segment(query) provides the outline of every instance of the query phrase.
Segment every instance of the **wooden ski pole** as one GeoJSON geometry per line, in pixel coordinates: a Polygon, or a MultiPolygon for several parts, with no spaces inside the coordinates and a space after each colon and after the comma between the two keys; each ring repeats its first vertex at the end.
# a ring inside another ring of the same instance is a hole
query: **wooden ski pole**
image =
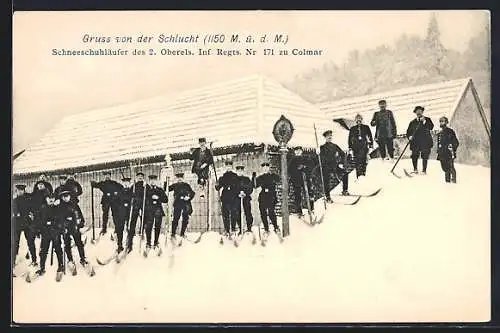
{"type": "Polygon", "coordinates": [[[53,266],[53,262],[54,250],[53,246],[54,242],[53,244],[54,241],[52,241],[51,244],[51,254],[50,265],[53,266]]]}
{"type": "Polygon", "coordinates": [[[95,243],[95,218],[94,199],[94,187],[91,182],[91,209],[92,227],[92,243],[95,243]]]}
{"type": "MultiPolygon", "coordinates": [[[[324,195],[323,200],[325,211],[327,207],[326,201],[327,191],[327,190],[325,187],[323,170],[322,165],[321,158],[320,154],[317,154],[318,158],[320,173],[322,186],[324,195]]],[[[318,141],[317,130],[314,122],[313,124],[315,134],[316,146],[318,149],[319,147],[319,143],[318,141]]]]}
{"type": "Polygon", "coordinates": [[[144,229],[145,209],[145,205],[147,188],[148,184],[146,183],[146,179],[144,179],[143,184],[144,184],[143,187],[144,188],[143,193],[143,198],[141,214],[140,236],[140,244],[139,248],[141,249],[142,248],[142,244],[144,237],[144,229]]]}
{"type": "Polygon", "coordinates": [[[395,163],[392,168],[390,172],[395,175],[394,172],[394,170],[397,165],[404,154],[406,150],[410,144],[413,139],[414,136],[420,127],[420,122],[417,126],[417,127],[411,136],[411,139],[409,139],[403,150],[400,154],[400,155],[395,163]]]}

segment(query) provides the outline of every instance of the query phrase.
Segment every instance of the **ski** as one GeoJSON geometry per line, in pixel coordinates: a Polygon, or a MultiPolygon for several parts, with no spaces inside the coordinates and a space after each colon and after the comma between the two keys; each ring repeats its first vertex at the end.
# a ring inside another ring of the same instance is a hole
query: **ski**
{"type": "Polygon", "coordinates": [[[28,274],[26,274],[25,280],[27,283],[31,283],[35,281],[44,274],[39,274],[37,270],[36,272],[28,272],[28,274]]]}
{"type": "Polygon", "coordinates": [[[261,239],[261,246],[264,247],[267,245],[267,241],[269,236],[269,232],[266,231],[265,230],[261,239]]]}
{"type": "Polygon", "coordinates": [[[143,257],[146,258],[147,258],[149,253],[150,249],[151,248],[147,247],[143,250],[143,257]]]}
{"type": "Polygon", "coordinates": [[[284,241],[284,239],[281,233],[281,231],[276,231],[276,230],[274,231],[280,242],[281,243],[285,242],[284,241]]]}
{"type": "Polygon", "coordinates": [[[357,204],[360,200],[362,196],[358,195],[340,195],[336,196],[333,196],[332,200],[333,204],[349,205],[353,205],[357,204]],[[346,200],[339,200],[340,198],[344,198],[346,200]],[[336,198],[337,200],[334,199],[336,198]]]}
{"type": "Polygon", "coordinates": [[[68,267],[72,275],[75,276],[77,275],[77,270],[76,266],[74,262],[68,262],[68,267]]]}
{"type": "Polygon", "coordinates": [[[156,256],[161,257],[163,253],[163,249],[159,246],[156,246],[158,247],[153,250],[156,252],[156,256]]]}
{"type": "Polygon", "coordinates": [[[117,256],[119,255],[118,252],[115,251],[112,255],[105,259],[102,259],[98,257],[96,257],[96,260],[99,265],[104,266],[110,263],[111,261],[116,260],[117,256]]]}
{"type": "Polygon", "coordinates": [[[123,251],[116,255],[115,260],[117,264],[120,264],[122,262],[126,259],[128,255],[128,251],[127,250],[123,250],[123,251]]]}
{"type": "Polygon", "coordinates": [[[86,273],[91,277],[93,277],[95,275],[95,271],[94,266],[89,263],[85,263],[87,264],[82,264],[82,266],[83,266],[86,273]]]}
{"type": "Polygon", "coordinates": [[[366,197],[371,197],[375,196],[381,192],[382,190],[382,188],[378,188],[378,189],[372,192],[373,193],[363,194],[354,194],[355,196],[366,197]]]}
{"type": "Polygon", "coordinates": [[[56,282],[60,282],[61,281],[63,276],[63,272],[58,271],[57,273],[56,271],[56,276],[55,280],[56,282]]]}
{"type": "Polygon", "coordinates": [[[409,173],[406,169],[403,169],[405,176],[410,177],[408,178],[413,178],[414,174],[413,175],[410,171],[409,173]]]}
{"type": "Polygon", "coordinates": [[[299,214],[298,219],[306,225],[310,227],[314,227],[316,223],[317,222],[313,219],[312,221],[306,220],[305,216],[301,215],[300,216],[299,214]]]}
{"type": "Polygon", "coordinates": [[[242,239],[243,235],[244,234],[235,234],[233,237],[233,244],[235,247],[239,247],[239,245],[242,239]]]}

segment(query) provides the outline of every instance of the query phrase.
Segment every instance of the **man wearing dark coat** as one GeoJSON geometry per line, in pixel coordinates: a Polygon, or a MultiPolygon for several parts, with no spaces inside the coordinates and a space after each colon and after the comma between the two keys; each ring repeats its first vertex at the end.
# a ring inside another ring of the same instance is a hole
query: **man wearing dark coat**
{"type": "Polygon", "coordinates": [[[194,161],[192,167],[192,173],[195,173],[198,177],[198,184],[200,187],[200,197],[204,197],[204,192],[206,182],[209,176],[209,168],[213,163],[213,157],[211,151],[206,146],[206,138],[199,138],[199,147],[194,149],[194,150],[190,158],[194,161]]]}
{"type": "Polygon", "coordinates": [[[239,181],[239,192],[238,196],[240,199],[241,203],[238,210],[238,225],[241,231],[241,227],[242,223],[241,218],[241,207],[242,205],[246,221],[247,232],[252,232],[253,218],[251,204],[251,197],[253,190],[253,183],[251,179],[243,174],[244,170],[244,165],[237,165],[236,170],[239,181]]]}
{"type": "Polygon", "coordinates": [[[353,155],[356,168],[356,177],[358,178],[361,176],[366,176],[367,156],[369,151],[373,146],[373,139],[370,127],[362,123],[363,119],[361,115],[357,114],[355,118],[356,123],[357,124],[350,128],[348,142],[348,146],[353,155]]]}
{"type": "Polygon", "coordinates": [[[424,107],[418,106],[413,110],[417,117],[411,121],[406,132],[406,135],[410,142],[411,157],[413,166],[413,173],[418,173],[417,165],[419,156],[422,160],[422,172],[425,176],[426,173],[428,161],[433,143],[431,132],[434,127],[432,120],[428,117],[423,116],[424,107]]]}
{"type": "Polygon", "coordinates": [[[167,195],[163,189],[157,185],[157,175],[149,175],[150,186],[147,191],[146,195],[145,210],[145,222],[146,244],[147,249],[151,248],[151,242],[153,226],[154,226],[154,241],[153,245],[155,249],[159,246],[159,242],[158,242],[162,224],[162,220],[165,215],[162,204],[167,203],[168,199],[167,195]]]}
{"type": "Polygon", "coordinates": [[[46,183],[42,181],[39,181],[30,196],[31,198],[31,208],[33,213],[35,225],[39,224],[38,218],[39,220],[39,214],[41,207],[45,204],[46,200],[45,198],[50,194],[53,193],[46,187],[46,183]]]}
{"type": "Polygon", "coordinates": [[[273,226],[275,231],[278,232],[279,228],[277,222],[275,207],[277,203],[276,185],[280,182],[280,177],[276,174],[270,172],[270,164],[266,162],[261,163],[262,173],[257,178],[255,172],[253,176],[255,188],[261,188],[258,199],[261,219],[264,226],[265,232],[269,232],[269,220],[273,226]]]}
{"type": "MultiPolygon", "coordinates": [[[[312,190],[312,173],[313,165],[312,160],[305,157],[302,153],[303,152],[302,147],[298,146],[294,148],[294,155],[291,157],[288,168],[288,171],[293,189],[295,206],[300,217],[303,216],[302,211],[302,191],[305,190],[304,186],[307,186],[308,191],[311,210],[314,211],[314,202],[312,190]],[[304,185],[304,178],[306,183],[304,185]]],[[[306,199],[305,194],[303,199],[306,199]]]]}
{"type": "Polygon", "coordinates": [[[437,136],[437,159],[440,161],[442,170],[445,172],[445,183],[456,183],[456,171],[454,165],[454,160],[456,157],[456,152],[459,145],[459,142],[456,135],[454,130],[448,127],[448,118],[444,116],[440,118],[440,130],[437,136]]]}
{"type": "Polygon", "coordinates": [[[327,201],[331,202],[329,187],[331,180],[336,178],[340,181],[341,179],[343,188],[342,193],[344,195],[349,195],[348,190],[348,180],[349,174],[345,171],[346,153],[336,144],[332,142],[332,130],[328,130],[323,133],[326,142],[320,146],[319,152],[323,171],[324,185],[327,201]]]}
{"type": "Polygon", "coordinates": [[[117,222],[115,226],[115,230],[117,237],[117,252],[119,253],[123,251],[123,235],[125,227],[128,223],[131,215],[132,197],[133,193],[132,190],[131,177],[122,177],[122,189],[118,196],[118,209],[117,222]]]}
{"type": "Polygon", "coordinates": [[[91,186],[98,189],[102,192],[101,202],[102,210],[102,228],[100,233],[103,235],[107,233],[107,227],[109,216],[110,209],[112,213],[113,222],[115,229],[118,222],[118,217],[119,213],[118,211],[120,202],[119,201],[119,194],[122,192],[123,188],[121,184],[111,179],[111,172],[105,170],[104,174],[105,180],[98,182],[92,181],[91,186]]]}
{"type": "MultiPolygon", "coordinates": [[[[135,236],[136,232],[137,221],[140,214],[142,219],[144,219],[144,213],[143,209],[145,190],[149,189],[149,185],[145,184],[144,177],[144,173],[140,172],[136,172],[136,180],[133,185],[132,202],[132,210],[129,228],[127,243],[127,251],[131,253],[133,246],[133,237],[135,236]]],[[[139,231],[142,232],[142,230],[139,231]]]]}
{"type": "Polygon", "coordinates": [[[192,213],[192,208],[191,201],[195,194],[191,187],[188,183],[184,182],[184,173],[180,172],[175,174],[178,182],[171,184],[168,188],[168,192],[173,191],[173,195],[174,199],[173,204],[173,216],[172,223],[171,238],[175,238],[179,220],[182,216],[182,224],[180,234],[181,237],[184,237],[189,221],[189,217],[192,213]]]}
{"type": "Polygon", "coordinates": [[[376,127],[375,140],[378,144],[380,153],[382,160],[386,159],[386,149],[390,158],[393,159],[394,157],[394,148],[393,141],[397,134],[396,124],[392,110],[385,109],[387,104],[385,100],[379,100],[379,106],[380,110],[374,113],[370,125],[376,127]]]}
{"type": "Polygon", "coordinates": [[[225,233],[227,237],[232,232],[236,232],[236,225],[238,221],[238,214],[240,202],[239,199],[239,182],[238,175],[232,171],[233,167],[233,162],[228,160],[229,161],[225,161],[226,171],[219,179],[215,187],[217,191],[222,190],[221,198],[222,212],[225,233]]]}
{"type": "MultiPolygon", "coordinates": [[[[14,266],[16,257],[18,253],[21,233],[23,232],[27,243],[32,262],[31,265],[36,267],[37,263],[37,258],[35,245],[35,241],[37,230],[35,222],[32,220],[33,212],[30,195],[25,192],[26,185],[22,184],[15,185],[15,198],[13,199],[12,216],[12,220],[14,235],[12,257],[12,263],[14,266]]],[[[49,194],[47,190],[47,195],[49,194]]]]}
{"type": "Polygon", "coordinates": [[[80,217],[83,224],[85,224],[85,220],[83,214],[79,205],[79,200],[78,198],[83,192],[81,185],[75,179],[75,174],[65,175],[67,174],[63,174],[59,176],[60,184],[54,191],[56,197],[60,196],[60,193],[64,191],[71,191],[71,201],[75,206],[78,211],[80,217]]]}

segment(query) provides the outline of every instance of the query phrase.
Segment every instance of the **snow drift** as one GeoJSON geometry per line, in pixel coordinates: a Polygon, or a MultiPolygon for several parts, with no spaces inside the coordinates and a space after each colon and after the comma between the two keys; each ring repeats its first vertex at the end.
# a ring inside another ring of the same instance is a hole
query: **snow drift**
{"type": "MultiPolygon", "coordinates": [[[[359,184],[351,177],[350,192],[354,193],[361,188],[373,188],[383,184],[383,191],[374,198],[364,198],[355,206],[332,205],[326,211],[324,224],[311,227],[291,216],[290,234],[281,245],[272,233],[267,246],[253,245],[246,238],[237,249],[231,244],[220,246],[218,234],[207,232],[199,244],[184,243],[173,252],[167,247],[161,257],[143,258],[138,252],[138,238],[133,252],[122,265],[97,266],[95,255],[108,255],[115,246],[106,238],[96,245],[86,244],[88,259],[95,264],[97,275],[90,279],[80,266],[76,277],[66,274],[61,283],[55,282],[55,266],[48,266],[47,273],[36,282],[28,284],[21,278],[13,278],[13,320],[18,323],[136,323],[315,322],[343,322],[488,321],[490,313],[490,168],[457,165],[458,184],[446,184],[438,162],[430,160],[428,175],[397,179],[388,173],[392,165],[375,160],[369,163],[367,177],[359,184]]],[[[27,251],[23,240],[19,252],[21,256],[27,251]]],[[[408,166],[411,162],[403,160],[401,166],[408,166]]]]}

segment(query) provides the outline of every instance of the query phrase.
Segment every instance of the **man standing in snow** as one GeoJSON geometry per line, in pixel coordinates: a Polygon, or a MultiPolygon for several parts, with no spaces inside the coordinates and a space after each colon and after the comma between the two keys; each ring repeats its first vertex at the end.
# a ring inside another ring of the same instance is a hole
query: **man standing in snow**
{"type": "Polygon", "coordinates": [[[192,168],[192,173],[195,173],[198,177],[198,184],[200,188],[200,197],[204,198],[205,189],[205,185],[209,175],[209,168],[213,163],[213,157],[211,151],[206,146],[206,138],[199,138],[199,147],[194,150],[191,156],[191,159],[194,160],[192,168]]]}
{"type": "MultiPolygon", "coordinates": [[[[26,185],[22,184],[15,185],[15,197],[13,201],[12,212],[12,220],[14,235],[12,258],[12,263],[14,266],[16,257],[18,253],[21,233],[23,232],[26,239],[32,262],[31,265],[36,267],[37,261],[35,242],[36,226],[32,219],[33,214],[31,198],[25,191],[26,185]]],[[[45,195],[49,195],[48,190],[45,195]]],[[[42,205],[38,209],[40,210],[42,205]]]]}
{"type": "Polygon", "coordinates": [[[226,171],[218,180],[217,184],[215,185],[215,189],[218,191],[222,189],[221,199],[224,228],[226,236],[230,236],[230,232],[235,233],[236,231],[236,226],[238,219],[238,214],[240,202],[239,193],[239,179],[237,174],[232,171],[233,166],[233,162],[228,160],[229,161],[225,161],[226,171]]]}
{"type": "Polygon", "coordinates": [[[111,171],[104,171],[104,177],[105,177],[104,181],[99,182],[91,181],[91,186],[98,189],[103,193],[101,198],[102,214],[102,224],[101,235],[105,235],[107,231],[107,227],[109,216],[110,209],[112,213],[113,222],[115,229],[118,222],[119,196],[123,189],[121,185],[117,182],[111,179],[111,171]]]}
{"type": "Polygon", "coordinates": [[[302,210],[302,191],[306,191],[304,186],[307,186],[309,197],[311,211],[314,211],[314,203],[312,189],[312,179],[311,179],[313,164],[311,160],[302,155],[303,152],[302,147],[298,146],[294,148],[294,156],[291,158],[288,169],[288,173],[290,177],[293,188],[295,206],[299,215],[299,217],[303,217],[302,210]],[[306,184],[304,184],[304,178],[306,184]]]}
{"type": "Polygon", "coordinates": [[[349,149],[354,158],[356,169],[356,177],[359,179],[360,176],[366,176],[367,156],[369,151],[373,146],[373,141],[372,134],[370,128],[366,125],[362,123],[363,119],[361,115],[357,114],[355,118],[356,125],[350,128],[348,142],[349,149]]]}
{"type": "Polygon", "coordinates": [[[78,204],[79,200],[78,198],[83,192],[81,185],[74,179],[76,178],[75,174],[65,175],[67,174],[63,174],[59,176],[60,181],[60,185],[54,190],[54,195],[59,196],[61,192],[66,191],[71,191],[71,201],[75,206],[80,216],[82,223],[85,224],[85,220],[81,209],[78,204]]]}
{"type": "Polygon", "coordinates": [[[162,204],[168,202],[168,198],[165,192],[161,187],[157,186],[157,175],[149,175],[150,186],[146,194],[145,217],[145,228],[147,244],[146,245],[146,249],[151,249],[152,230],[154,225],[154,241],[153,245],[155,250],[157,250],[159,245],[159,237],[161,229],[162,220],[165,215],[162,204]]]}
{"type": "Polygon", "coordinates": [[[145,191],[146,188],[149,188],[149,185],[146,185],[144,181],[144,173],[140,172],[136,172],[136,181],[133,186],[134,190],[132,194],[133,198],[132,203],[132,210],[127,243],[127,251],[132,252],[133,240],[134,235],[135,237],[136,231],[137,220],[140,214],[142,219],[144,219],[144,214],[143,207],[145,191]]]}
{"type": "Polygon", "coordinates": [[[445,173],[445,182],[450,183],[448,182],[456,183],[456,171],[454,167],[454,160],[456,156],[456,152],[459,145],[459,142],[453,129],[448,127],[448,118],[444,116],[439,119],[440,125],[440,130],[437,136],[437,159],[440,161],[442,169],[445,173]]]}
{"type": "Polygon", "coordinates": [[[270,166],[268,162],[261,163],[262,173],[258,178],[255,173],[252,176],[255,188],[261,188],[258,199],[261,219],[264,226],[265,232],[269,233],[269,227],[268,218],[275,230],[277,233],[279,230],[276,217],[275,208],[277,201],[276,187],[280,180],[280,177],[276,174],[270,172],[270,166]]]}
{"type": "Polygon", "coordinates": [[[413,173],[417,174],[418,172],[417,165],[419,156],[422,160],[422,174],[426,174],[427,165],[433,143],[431,132],[434,127],[432,120],[430,118],[423,116],[424,107],[420,106],[416,106],[413,112],[418,116],[410,122],[407,130],[406,135],[410,142],[410,149],[412,152],[411,156],[413,167],[413,173]]]}
{"type": "Polygon", "coordinates": [[[118,198],[118,205],[117,220],[115,226],[115,232],[117,236],[117,253],[123,252],[123,237],[124,229],[127,224],[130,217],[131,203],[132,197],[131,178],[127,177],[122,177],[122,189],[119,193],[118,198]]]}
{"type": "Polygon", "coordinates": [[[349,195],[348,188],[348,178],[349,174],[345,171],[346,154],[338,145],[332,142],[332,130],[328,130],[323,133],[326,142],[320,146],[319,151],[323,172],[324,182],[324,186],[326,194],[326,198],[327,202],[331,202],[330,191],[329,185],[331,180],[336,178],[340,181],[342,181],[342,195],[349,195]]]}
{"type": "MultiPolygon", "coordinates": [[[[245,215],[247,230],[247,232],[252,232],[253,218],[251,206],[251,195],[253,191],[253,184],[252,180],[248,177],[243,175],[244,169],[244,165],[236,166],[236,169],[239,181],[239,198],[242,203],[243,209],[245,215]]],[[[242,221],[241,220],[241,203],[238,207],[238,224],[241,230],[242,221]]]]}
{"type": "Polygon", "coordinates": [[[386,109],[386,100],[381,100],[378,102],[380,110],[374,113],[370,125],[376,127],[375,140],[378,144],[380,153],[382,160],[386,159],[386,148],[390,159],[394,159],[394,148],[393,141],[397,134],[397,130],[395,120],[393,114],[391,110],[386,109]]]}
{"type": "Polygon", "coordinates": [[[184,237],[189,221],[189,217],[192,213],[192,209],[191,202],[195,194],[191,187],[188,183],[184,182],[184,173],[178,173],[174,175],[178,178],[176,183],[172,184],[168,187],[168,192],[174,191],[173,192],[174,199],[173,204],[173,218],[172,223],[171,238],[175,238],[179,220],[182,215],[182,224],[180,234],[181,237],[184,237]]]}

